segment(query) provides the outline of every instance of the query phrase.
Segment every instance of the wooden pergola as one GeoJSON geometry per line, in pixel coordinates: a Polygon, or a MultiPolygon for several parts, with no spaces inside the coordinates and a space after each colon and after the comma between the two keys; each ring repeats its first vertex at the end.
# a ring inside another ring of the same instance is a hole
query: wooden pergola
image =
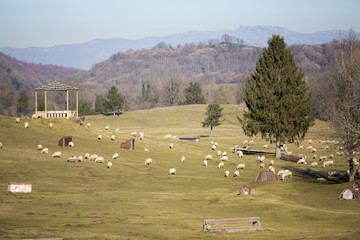
{"type": "Polygon", "coordinates": [[[56,81],[53,83],[51,83],[35,89],[35,114],[38,116],[45,118],[65,118],[69,119],[70,117],[74,117],[78,118],[78,88],[69,86],[70,85],[63,84],[56,81]],[[55,91],[66,92],[66,110],[58,111],[48,111],[47,106],[47,92],[49,91],[55,91]],[[76,110],[74,111],[69,110],[69,91],[76,91],[76,110]],[[44,93],[44,103],[45,107],[44,111],[38,111],[38,108],[37,93],[41,91],[45,92],[44,93]]]}

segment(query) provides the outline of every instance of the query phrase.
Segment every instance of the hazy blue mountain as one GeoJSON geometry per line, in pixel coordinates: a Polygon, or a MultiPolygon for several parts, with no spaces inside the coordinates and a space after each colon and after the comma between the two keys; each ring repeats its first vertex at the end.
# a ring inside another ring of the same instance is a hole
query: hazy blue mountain
{"type": "MultiPolygon", "coordinates": [[[[280,27],[272,27],[258,26],[254,27],[246,26],[242,26],[235,30],[203,31],[191,31],[183,33],[178,33],[167,36],[159,37],[147,37],[136,40],[130,40],[121,38],[107,39],[96,39],[86,43],[78,44],[60,45],[44,48],[39,47],[19,48],[1,47],[0,51],[19,60],[35,63],[52,64],[83,69],[89,69],[96,63],[106,60],[112,55],[120,51],[126,51],[130,49],[136,50],[144,48],[148,49],[151,48],[160,42],[164,42],[175,47],[179,44],[193,43],[197,43],[201,41],[206,43],[211,39],[220,39],[225,34],[239,38],[243,40],[245,44],[253,46],[265,47],[269,38],[274,34],[278,34],[284,37],[288,45],[299,44],[323,44],[339,38],[341,32],[336,30],[332,31],[326,31],[304,34],[299,33],[280,27]]],[[[360,37],[359,33],[356,34],[360,37]]]]}

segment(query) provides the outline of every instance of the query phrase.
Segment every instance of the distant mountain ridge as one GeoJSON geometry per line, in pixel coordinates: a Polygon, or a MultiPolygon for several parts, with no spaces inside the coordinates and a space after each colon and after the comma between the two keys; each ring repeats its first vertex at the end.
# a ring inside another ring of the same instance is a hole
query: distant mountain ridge
{"type": "MultiPolygon", "coordinates": [[[[79,44],[59,45],[45,48],[39,47],[19,48],[1,47],[0,51],[19,60],[35,63],[51,64],[82,69],[89,69],[95,64],[107,59],[112,55],[120,51],[126,51],[130,49],[137,50],[145,48],[148,49],[161,42],[175,46],[179,44],[206,42],[212,39],[219,39],[225,34],[238,38],[243,40],[246,45],[261,47],[265,47],[269,38],[274,34],[278,34],[284,37],[287,45],[300,44],[323,44],[339,38],[341,31],[337,30],[330,31],[326,31],[304,34],[292,31],[285,28],[268,26],[241,26],[235,30],[203,31],[191,31],[183,33],[178,33],[161,37],[147,37],[135,40],[130,40],[122,38],[106,39],[97,39],[84,43],[79,44]]],[[[359,38],[360,33],[356,33],[359,38]]]]}

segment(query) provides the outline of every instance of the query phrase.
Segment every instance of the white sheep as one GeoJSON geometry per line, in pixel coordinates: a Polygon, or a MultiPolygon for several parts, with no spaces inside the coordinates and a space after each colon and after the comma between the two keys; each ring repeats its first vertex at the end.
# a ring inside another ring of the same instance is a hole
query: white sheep
{"type": "Polygon", "coordinates": [[[258,156],[257,158],[258,162],[263,163],[265,160],[265,156],[258,156]]]}
{"type": "Polygon", "coordinates": [[[203,162],[203,166],[207,167],[208,165],[208,164],[207,160],[204,160],[203,162]]]}
{"type": "Polygon", "coordinates": [[[284,180],[286,179],[284,178],[292,178],[292,172],[288,171],[290,172],[286,172],[281,174],[281,178],[279,179],[284,180]]]}
{"type": "Polygon", "coordinates": [[[243,143],[243,144],[247,144],[248,142],[248,140],[244,140],[243,143]]]}
{"type": "Polygon", "coordinates": [[[319,164],[317,162],[313,162],[309,165],[312,166],[317,166],[319,164]]]}
{"type": "Polygon", "coordinates": [[[334,154],[330,154],[329,157],[331,159],[335,158],[334,157],[334,154]]]}
{"type": "Polygon", "coordinates": [[[328,177],[339,177],[340,175],[340,171],[336,170],[332,170],[334,171],[326,171],[327,178],[328,177]]]}
{"type": "Polygon", "coordinates": [[[171,138],[172,135],[168,134],[169,135],[165,135],[164,138],[171,138]]]}
{"type": "Polygon", "coordinates": [[[117,153],[113,154],[112,159],[118,159],[119,155],[120,154],[117,153]]]}
{"type": "Polygon", "coordinates": [[[312,142],[312,140],[308,140],[307,143],[310,145],[312,142]]]}
{"type": "Polygon", "coordinates": [[[104,163],[104,158],[100,156],[99,156],[95,159],[95,163],[104,163]]]}
{"type": "Polygon", "coordinates": [[[297,148],[299,149],[303,149],[303,146],[301,145],[297,148]]]}
{"type": "Polygon", "coordinates": [[[310,166],[309,168],[308,166],[305,170],[305,173],[310,174],[311,170],[310,166]]]}
{"type": "Polygon", "coordinates": [[[228,156],[224,156],[222,157],[221,157],[220,161],[223,161],[227,162],[229,160],[228,156]]]}
{"type": "Polygon", "coordinates": [[[115,135],[111,135],[111,140],[114,141],[115,141],[115,135]]]}
{"type": "Polygon", "coordinates": [[[180,162],[183,163],[184,163],[185,160],[185,156],[182,156],[180,162]]]}
{"type": "Polygon", "coordinates": [[[268,148],[268,144],[264,144],[266,145],[263,145],[263,148],[268,148]]]}
{"type": "Polygon", "coordinates": [[[212,145],[211,149],[214,150],[216,149],[216,145],[212,145]]]}
{"type": "Polygon", "coordinates": [[[222,154],[222,156],[227,156],[227,152],[225,150],[222,154]]]}
{"type": "Polygon", "coordinates": [[[147,152],[151,151],[147,148],[145,147],[144,147],[144,151],[147,152]]]}
{"type": "Polygon", "coordinates": [[[176,175],[176,169],[175,168],[171,168],[168,173],[170,175],[176,175]]]}
{"type": "Polygon", "coordinates": [[[87,127],[90,128],[91,127],[91,123],[87,123],[87,127]]]}
{"type": "Polygon", "coordinates": [[[44,148],[41,150],[41,154],[48,154],[48,148],[44,148]]]}
{"type": "Polygon", "coordinates": [[[77,161],[77,157],[73,155],[71,156],[67,159],[67,162],[71,162],[76,163],[77,161]]]}
{"type": "Polygon", "coordinates": [[[119,132],[120,131],[118,127],[117,129],[116,127],[115,132],[119,132]]]}
{"type": "Polygon", "coordinates": [[[243,163],[239,163],[236,168],[237,169],[245,169],[245,164],[243,163]]]}
{"type": "Polygon", "coordinates": [[[324,168],[328,166],[333,166],[334,162],[333,160],[331,160],[323,162],[322,167],[324,168]]]}
{"type": "Polygon", "coordinates": [[[310,150],[314,147],[310,146],[309,146],[305,149],[308,150],[310,150]]]}
{"type": "Polygon", "coordinates": [[[53,123],[50,123],[49,126],[50,130],[51,129],[54,127],[53,123]]]}
{"type": "Polygon", "coordinates": [[[42,150],[43,148],[43,147],[40,143],[37,147],[38,150],[42,150]]]}
{"type": "Polygon", "coordinates": [[[83,162],[83,156],[78,156],[78,162],[83,162]]]}
{"type": "Polygon", "coordinates": [[[254,140],[250,140],[249,142],[250,144],[254,143],[254,140]]]}
{"type": "Polygon", "coordinates": [[[214,144],[217,148],[218,144],[216,141],[214,144]]]}
{"type": "Polygon", "coordinates": [[[72,148],[74,147],[74,143],[73,142],[69,142],[68,145],[71,149],[72,148]]]}
{"type": "Polygon", "coordinates": [[[212,155],[207,155],[205,158],[205,160],[212,160],[212,155]]]}
{"type": "Polygon", "coordinates": [[[264,163],[260,163],[259,168],[264,168],[265,166],[265,164],[264,163]]]}
{"type": "Polygon", "coordinates": [[[275,175],[275,168],[273,166],[269,166],[268,171],[270,171],[274,173],[275,175]]]}
{"type": "Polygon", "coordinates": [[[97,140],[102,140],[102,135],[100,133],[97,138],[99,139],[97,140]]]}
{"type": "Polygon", "coordinates": [[[142,132],[140,132],[139,135],[140,140],[143,140],[144,136],[144,133],[142,132]]]}
{"type": "Polygon", "coordinates": [[[109,126],[104,126],[106,127],[103,129],[108,130],[111,128],[109,126]]]}
{"type": "Polygon", "coordinates": [[[221,151],[219,149],[217,152],[217,156],[220,156],[221,155],[221,151]]]}
{"type": "Polygon", "coordinates": [[[318,150],[316,148],[312,148],[311,151],[313,153],[314,153],[318,150]]]}
{"type": "Polygon", "coordinates": [[[313,156],[313,159],[316,159],[317,157],[317,155],[315,153],[313,156]]]}
{"type": "Polygon", "coordinates": [[[270,162],[271,167],[272,166],[274,166],[274,161],[272,159],[270,162]]]}
{"type": "Polygon", "coordinates": [[[36,113],[35,115],[34,113],[31,118],[34,119],[38,118],[37,117],[36,113]]]}
{"type": "Polygon", "coordinates": [[[0,149],[4,148],[3,147],[3,145],[0,141],[0,149]]]}
{"type": "Polygon", "coordinates": [[[90,154],[88,153],[87,152],[84,156],[85,159],[90,159],[90,154]]]}
{"type": "Polygon", "coordinates": [[[25,122],[24,126],[26,130],[29,126],[29,123],[27,122],[25,122]]]}
{"type": "Polygon", "coordinates": [[[221,162],[219,163],[217,168],[219,169],[224,167],[224,162],[221,162]]]}
{"type": "Polygon", "coordinates": [[[96,154],[94,154],[90,156],[89,160],[94,161],[98,158],[98,155],[96,154]]]}
{"type": "Polygon", "coordinates": [[[329,146],[325,146],[324,149],[325,151],[329,150],[329,146]]]}
{"type": "Polygon", "coordinates": [[[238,152],[237,150],[237,154],[239,158],[242,158],[243,157],[243,153],[240,149],[238,152]]]}
{"type": "Polygon", "coordinates": [[[200,139],[198,138],[194,140],[196,141],[194,142],[200,142],[200,139]]]}
{"type": "Polygon", "coordinates": [[[176,136],[172,136],[173,139],[176,139],[176,136]]]}
{"type": "Polygon", "coordinates": [[[284,173],[289,172],[291,172],[287,169],[285,170],[279,170],[277,175],[280,176],[284,173]]]}
{"type": "Polygon", "coordinates": [[[137,135],[137,132],[132,132],[131,135],[134,139],[137,135]]]}
{"type": "Polygon", "coordinates": [[[302,158],[298,160],[297,163],[298,164],[307,164],[306,160],[303,158],[302,158]]]}
{"type": "Polygon", "coordinates": [[[57,152],[54,152],[52,156],[53,158],[58,157],[56,158],[61,158],[61,154],[63,154],[59,151],[55,151],[57,152]]]}
{"type": "Polygon", "coordinates": [[[109,168],[109,170],[112,166],[112,162],[108,162],[107,164],[107,168],[109,168]]]}
{"type": "Polygon", "coordinates": [[[229,171],[225,171],[225,173],[224,177],[229,177],[230,172],[229,171]]]}
{"type": "Polygon", "coordinates": [[[172,149],[173,149],[174,146],[173,143],[170,143],[169,148],[172,149]]]}
{"type": "Polygon", "coordinates": [[[210,144],[213,145],[214,145],[214,141],[210,141],[210,144]]]}
{"type": "Polygon", "coordinates": [[[235,171],[233,177],[239,177],[240,175],[239,171],[235,171]]]}
{"type": "Polygon", "coordinates": [[[145,165],[152,165],[152,160],[153,159],[149,158],[145,160],[145,165]]]}

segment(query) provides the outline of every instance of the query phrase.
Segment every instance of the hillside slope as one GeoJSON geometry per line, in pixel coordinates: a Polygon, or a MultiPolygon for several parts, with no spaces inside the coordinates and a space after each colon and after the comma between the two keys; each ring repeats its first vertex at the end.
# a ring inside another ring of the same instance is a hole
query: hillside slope
{"type": "MultiPolygon", "coordinates": [[[[341,201],[336,198],[347,185],[342,177],[318,182],[316,177],[323,177],[325,170],[340,169],[343,177],[347,164],[345,158],[336,157],[334,167],[327,168],[315,167],[310,175],[303,173],[306,166],[275,159],[276,171],[286,168],[293,170],[293,178],[275,183],[263,184],[253,183],[260,170],[255,156],[246,156],[240,159],[232,153],[230,147],[250,139],[243,135],[235,117],[241,113],[237,105],[225,105],[223,124],[214,129],[215,137],[201,137],[198,143],[178,140],[178,137],[195,137],[209,135],[209,129],[201,127],[206,105],[193,105],[128,112],[118,117],[92,116],[86,118],[84,123],[91,123],[91,127],[81,126],[70,121],[58,119],[24,119],[17,125],[14,118],[0,116],[0,134],[3,147],[0,151],[0,188],[3,192],[0,196],[0,238],[54,238],[77,239],[237,239],[244,236],[244,232],[231,233],[204,233],[201,226],[205,218],[260,217],[264,231],[245,232],[248,239],[355,239],[360,232],[357,227],[360,217],[360,207],[357,201],[341,201]],[[31,182],[33,191],[29,194],[5,193],[8,182],[31,182]],[[66,159],[71,155],[84,156],[85,152],[105,157],[105,165],[87,160],[76,163],[67,163],[66,159]],[[132,131],[144,131],[144,140],[135,139],[135,150],[120,149],[119,144],[129,138],[132,131]],[[218,142],[218,150],[228,152],[229,160],[223,169],[216,169],[219,159],[211,148],[210,141],[218,142]],[[75,144],[74,149],[57,146],[57,141],[65,135],[71,135],[75,144]],[[232,174],[239,162],[246,163],[246,169],[240,171],[240,177],[223,178],[226,169],[232,174]],[[239,188],[245,184],[252,188],[251,195],[238,196],[239,188]],[[49,154],[42,155],[37,149],[38,143],[49,148],[49,154]],[[202,162],[207,154],[212,154],[213,160],[208,160],[208,167],[203,167],[202,162]],[[168,176],[168,170],[174,166],[177,170],[176,176],[168,176]],[[145,158],[153,158],[152,166],[144,166],[145,158]],[[62,151],[61,158],[51,158],[54,151],[62,151]],[[29,121],[30,129],[24,129],[24,121],[29,121]],[[115,152],[119,153],[119,159],[110,159],[115,152]],[[114,163],[111,169],[105,168],[108,161],[114,163]],[[103,135],[103,141],[97,140],[98,133],[103,135]],[[180,163],[181,155],[186,157],[185,163],[180,163]],[[167,133],[177,138],[163,138],[167,133]],[[50,122],[54,123],[54,129],[47,128],[50,122]],[[115,141],[109,140],[112,134],[116,135],[115,141]],[[174,149],[169,148],[170,142],[174,143],[174,149]],[[151,150],[145,153],[144,146],[151,150]],[[108,125],[110,130],[103,129],[108,125]]],[[[328,134],[326,123],[318,121],[308,134],[318,151],[318,156],[337,151],[337,147],[332,145],[330,152],[325,152],[318,139],[332,139],[328,134]]],[[[296,154],[303,152],[310,158],[311,154],[289,143],[289,150],[296,154]]],[[[261,148],[265,141],[255,137],[252,148],[261,148]]],[[[271,158],[266,157],[266,169],[271,158]]],[[[271,144],[269,150],[276,148],[271,144]]]]}

